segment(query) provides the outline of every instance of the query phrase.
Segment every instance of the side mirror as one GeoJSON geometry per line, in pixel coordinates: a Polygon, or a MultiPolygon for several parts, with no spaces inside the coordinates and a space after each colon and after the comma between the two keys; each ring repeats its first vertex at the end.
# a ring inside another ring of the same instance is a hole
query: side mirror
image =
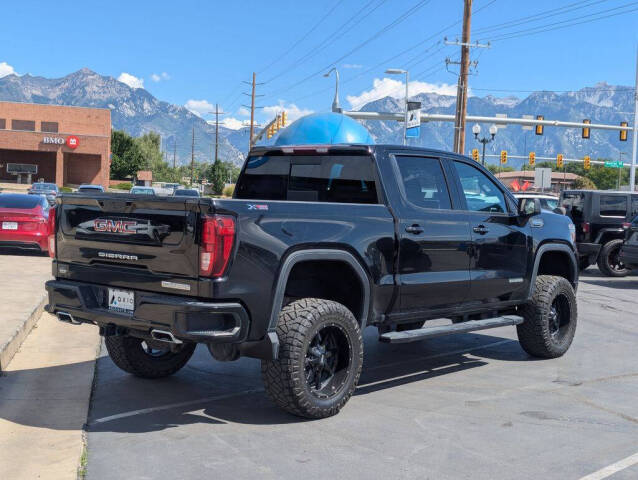
{"type": "Polygon", "coordinates": [[[519,198],[518,210],[519,216],[526,217],[536,215],[541,213],[541,209],[540,200],[536,198],[519,198]]]}
{"type": "Polygon", "coordinates": [[[566,211],[565,207],[560,206],[558,207],[557,207],[553,210],[554,212],[555,213],[563,215],[566,215],[566,211]]]}

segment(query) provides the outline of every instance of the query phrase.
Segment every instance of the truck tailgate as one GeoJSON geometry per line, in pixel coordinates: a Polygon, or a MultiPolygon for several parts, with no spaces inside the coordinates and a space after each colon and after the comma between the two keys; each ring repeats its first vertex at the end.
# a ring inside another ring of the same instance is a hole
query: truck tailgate
{"type": "Polygon", "coordinates": [[[192,288],[198,279],[198,245],[195,239],[200,208],[199,199],[106,194],[89,196],[72,194],[58,197],[57,263],[68,263],[68,278],[99,283],[101,274],[107,276],[110,283],[126,286],[131,283],[142,289],[165,291],[159,287],[162,280],[176,278],[192,287],[179,293],[197,295],[197,288],[192,288]]]}

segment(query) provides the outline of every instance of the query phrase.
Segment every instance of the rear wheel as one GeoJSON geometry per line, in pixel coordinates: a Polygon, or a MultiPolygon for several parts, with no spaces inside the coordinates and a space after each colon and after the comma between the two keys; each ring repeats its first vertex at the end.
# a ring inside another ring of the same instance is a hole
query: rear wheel
{"type": "Polygon", "coordinates": [[[266,390],[273,401],[283,409],[295,415],[310,418],[324,418],[338,413],[352,395],[356,387],[362,367],[363,344],[360,328],[352,313],[344,306],[336,302],[320,299],[307,298],[293,302],[282,309],[277,326],[277,333],[281,344],[278,359],[262,362],[262,375],[266,390]]]}
{"type": "Polygon", "coordinates": [[[623,239],[615,239],[609,241],[602,246],[597,263],[601,272],[607,276],[616,277],[621,277],[626,276],[629,272],[629,268],[620,260],[620,251],[623,243],[623,239]]]}
{"type": "Polygon", "coordinates": [[[188,362],[196,347],[196,343],[185,343],[177,346],[177,351],[172,351],[171,346],[163,342],[142,339],[129,336],[107,336],[104,341],[110,357],[119,368],[127,372],[143,378],[162,378],[177,372],[188,362]]]}
{"type": "Polygon", "coordinates": [[[544,358],[555,358],[563,355],[569,348],[575,334],[577,319],[577,311],[576,298],[571,284],[563,277],[544,275],[539,275],[536,280],[533,297],[521,310],[525,321],[517,326],[517,332],[520,344],[525,351],[533,356],[544,358]]]}

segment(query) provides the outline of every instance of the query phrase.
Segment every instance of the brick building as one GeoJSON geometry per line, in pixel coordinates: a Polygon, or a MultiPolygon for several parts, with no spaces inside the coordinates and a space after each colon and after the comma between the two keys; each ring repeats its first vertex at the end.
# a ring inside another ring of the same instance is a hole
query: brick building
{"type": "Polygon", "coordinates": [[[19,177],[24,183],[28,177],[34,182],[42,178],[45,182],[54,182],[59,186],[87,183],[100,184],[107,188],[109,182],[111,125],[110,110],[105,109],[5,102],[0,102],[0,182],[17,182],[19,177]]]}

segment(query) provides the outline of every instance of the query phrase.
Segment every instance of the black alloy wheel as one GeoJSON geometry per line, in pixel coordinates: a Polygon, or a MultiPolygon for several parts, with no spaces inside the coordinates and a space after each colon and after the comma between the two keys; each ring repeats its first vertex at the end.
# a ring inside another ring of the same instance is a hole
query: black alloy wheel
{"type": "Polygon", "coordinates": [[[332,324],[324,327],[318,331],[308,346],[305,359],[305,373],[307,387],[312,395],[322,399],[327,399],[339,394],[345,385],[351,358],[352,349],[348,337],[340,326],[332,324]]]}

